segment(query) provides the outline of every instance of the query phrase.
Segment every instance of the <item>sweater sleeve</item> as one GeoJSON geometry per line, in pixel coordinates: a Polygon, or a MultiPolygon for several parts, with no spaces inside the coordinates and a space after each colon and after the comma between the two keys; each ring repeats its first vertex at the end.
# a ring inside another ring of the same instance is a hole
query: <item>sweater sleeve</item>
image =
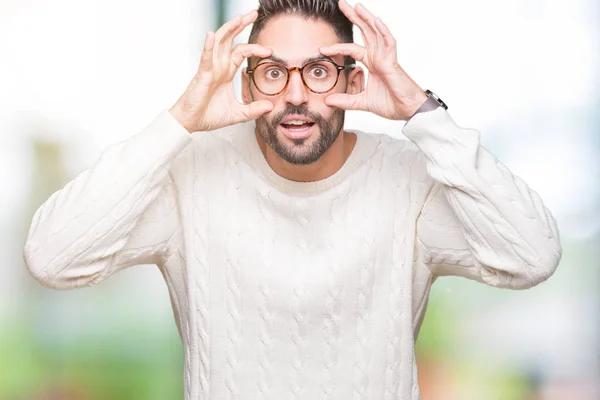
{"type": "Polygon", "coordinates": [[[23,253],[25,263],[33,277],[45,286],[57,289],[69,289],[96,284],[121,269],[138,264],[158,264],[166,254],[169,243],[176,235],[180,225],[176,200],[176,191],[169,174],[169,164],[192,140],[192,136],[165,110],[145,129],[128,139],[112,145],[106,149],[92,167],[83,171],[61,189],[52,194],[35,212],[27,235],[23,253]]]}
{"type": "Polygon", "coordinates": [[[535,286],[549,278],[557,268],[562,255],[562,250],[556,221],[537,193],[480,145],[480,133],[476,130],[459,127],[444,108],[417,115],[404,125],[403,132],[417,146],[424,157],[428,175],[433,180],[417,221],[415,251],[435,276],[458,275],[493,286],[514,289],[524,289],[535,286]]]}

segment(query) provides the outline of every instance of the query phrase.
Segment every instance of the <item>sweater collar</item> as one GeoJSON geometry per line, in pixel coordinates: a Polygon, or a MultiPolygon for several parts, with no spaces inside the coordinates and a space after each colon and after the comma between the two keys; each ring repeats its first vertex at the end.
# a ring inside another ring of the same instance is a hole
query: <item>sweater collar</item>
{"type": "Polygon", "coordinates": [[[333,174],[328,177],[321,180],[307,182],[290,180],[283,177],[276,173],[268,163],[259,145],[255,135],[255,121],[248,121],[239,132],[240,140],[244,153],[248,156],[250,164],[259,171],[268,181],[281,190],[288,193],[303,194],[309,195],[324,191],[336,185],[350,175],[354,170],[365,162],[373,153],[377,146],[377,141],[372,135],[356,130],[345,130],[356,134],[357,138],[352,151],[342,166],[333,174]]]}

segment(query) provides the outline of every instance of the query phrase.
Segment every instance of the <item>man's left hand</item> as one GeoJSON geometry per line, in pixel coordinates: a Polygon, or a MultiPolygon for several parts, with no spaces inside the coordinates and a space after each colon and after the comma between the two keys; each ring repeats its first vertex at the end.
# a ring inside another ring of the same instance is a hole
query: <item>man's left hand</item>
{"type": "Polygon", "coordinates": [[[339,0],[339,6],[342,12],[360,29],[365,45],[364,47],[354,43],[343,43],[321,47],[321,53],[328,56],[340,54],[351,57],[365,65],[369,72],[368,82],[365,89],[360,94],[331,94],[324,100],[327,105],[347,110],[359,110],[368,111],[388,119],[397,120],[408,120],[425,101],[428,97],[425,93],[406,73],[398,63],[397,58],[396,41],[388,28],[379,17],[376,17],[359,2],[354,9],[344,0],[339,0]]]}

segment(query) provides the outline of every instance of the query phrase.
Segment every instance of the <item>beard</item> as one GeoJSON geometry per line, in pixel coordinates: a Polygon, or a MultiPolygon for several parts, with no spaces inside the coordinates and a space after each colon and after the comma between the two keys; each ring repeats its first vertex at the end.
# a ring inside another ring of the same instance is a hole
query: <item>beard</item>
{"type": "Polygon", "coordinates": [[[264,115],[260,116],[256,121],[256,127],[259,134],[271,149],[277,153],[281,158],[290,163],[296,165],[305,165],[310,164],[320,159],[323,154],[329,149],[339,135],[343,126],[345,114],[344,110],[337,108],[334,109],[331,118],[326,119],[317,113],[310,112],[305,103],[298,106],[291,104],[287,104],[285,109],[270,120],[264,115]],[[281,141],[277,134],[278,126],[285,117],[292,114],[301,115],[308,117],[317,124],[319,132],[318,138],[313,143],[305,144],[313,136],[303,139],[292,139],[293,146],[288,146],[281,141]]]}

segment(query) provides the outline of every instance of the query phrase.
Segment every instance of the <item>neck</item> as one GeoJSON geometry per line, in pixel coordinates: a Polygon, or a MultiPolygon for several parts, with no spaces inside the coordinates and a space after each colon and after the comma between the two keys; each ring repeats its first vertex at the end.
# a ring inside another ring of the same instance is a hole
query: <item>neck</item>
{"type": "Polygon", "coordinates": [[[262,152],[267,162],[275,173],[288,180],[303,182],[310,182],[322,180],[332,175],[341,168],[351,153],[356,142],[356,134],[349,132],[342,131],[328,150],[323,155],[320,159],[311,164],[305,165],[300,165],[292,164],[283,159],[274,151],[269,147],[257,131],[255,131],[255,135],[262,152]]]}

